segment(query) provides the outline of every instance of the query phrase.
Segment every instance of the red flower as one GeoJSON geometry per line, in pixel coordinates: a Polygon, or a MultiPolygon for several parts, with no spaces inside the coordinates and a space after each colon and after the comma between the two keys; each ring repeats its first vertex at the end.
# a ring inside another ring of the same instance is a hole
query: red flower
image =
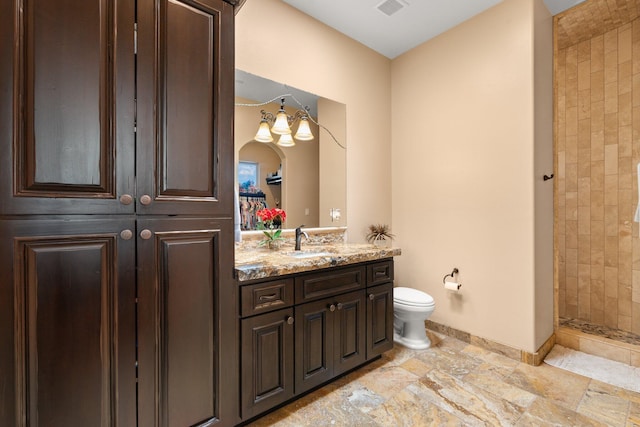
{"type": "Polygon", "coordinates": [[[286,220],[286,214],[284,210],[277,208],[272,208],[270,209],[262,209],[256,212],[256,214],[261,220],[267,228],[272,228],[272,224],[275,222],[279,222],[280,224],[286,220]]]}

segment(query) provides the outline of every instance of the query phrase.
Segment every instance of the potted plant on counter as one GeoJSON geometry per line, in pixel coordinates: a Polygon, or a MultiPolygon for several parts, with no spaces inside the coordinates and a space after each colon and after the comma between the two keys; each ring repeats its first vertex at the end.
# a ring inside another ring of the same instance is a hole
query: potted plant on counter
{"type": "Polygon", "coordinates": [[[395,237],[392,233],[391,235],[388,225],[384,224],[374,224],[369,226],[369,232],[366,237],[368,242],[377,246],[385,247],[389,246],[390,242],[395,237]]]}
{"type": "Polygon", "coordinates": [[[266,238],[259,242],[259,246],[266,246],[271,249],[276,249],[280,247],[280,245],[284,239],[281,235],[282,231],[281,227],[286,218],[286,214],[284,210],[277,208],[272,208],[270,209],[267,208],[256,211],[256,215],[260,220],[257,228],[262,230],[266,238]]]}

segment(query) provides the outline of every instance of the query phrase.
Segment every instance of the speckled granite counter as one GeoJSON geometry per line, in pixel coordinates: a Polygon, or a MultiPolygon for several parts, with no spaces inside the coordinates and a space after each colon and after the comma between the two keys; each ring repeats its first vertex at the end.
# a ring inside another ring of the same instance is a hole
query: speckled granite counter
{"type": "Polygon", "coordinates": [[[366,244],[335,243],[319,245],[303,245],[302,251],[295,251],[293,245],[286,243],[282,248],[275,250],[237,245],[235,255],[235,266],[236,276],[239,281],[245,281],[289,274],[374,260],[387,258],[401,255],[401,250],[397,248],[387,248],[366,244]]]}

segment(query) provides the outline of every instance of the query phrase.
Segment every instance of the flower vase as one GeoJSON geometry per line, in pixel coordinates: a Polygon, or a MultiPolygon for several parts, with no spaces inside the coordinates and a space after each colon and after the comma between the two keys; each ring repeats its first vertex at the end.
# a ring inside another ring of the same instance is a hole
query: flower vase
{"type": "Polygon", "coordinates": [[[279,249],[281,246],[281,241],[279,240],[268,240],[266,245],[268,249],[275,250],[279,249]]]}
{"type": "Polygon", "coordinates": [[[389,241],[385,239],[377,239],[373,241],[373,243],[374,245],[381,248],[385,248],[389,246],[389,241]]]}

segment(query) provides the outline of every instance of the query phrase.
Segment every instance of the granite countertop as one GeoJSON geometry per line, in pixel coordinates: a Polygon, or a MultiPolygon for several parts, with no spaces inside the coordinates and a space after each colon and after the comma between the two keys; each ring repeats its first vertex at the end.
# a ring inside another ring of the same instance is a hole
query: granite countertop
{"type": "Polygon", "coordinates": [[[295,251],[293,245],[285,244],[282,248],[275,250],[237,245],[235,252],[235,270],[237,279],[241,282],[250,280],[266,278],[319,269],[399,256],[401,252],[400,248],[386,247],[380,247],[370,244],[334,243],[318,245],[303,245],[300,251],[295,251]]]}

